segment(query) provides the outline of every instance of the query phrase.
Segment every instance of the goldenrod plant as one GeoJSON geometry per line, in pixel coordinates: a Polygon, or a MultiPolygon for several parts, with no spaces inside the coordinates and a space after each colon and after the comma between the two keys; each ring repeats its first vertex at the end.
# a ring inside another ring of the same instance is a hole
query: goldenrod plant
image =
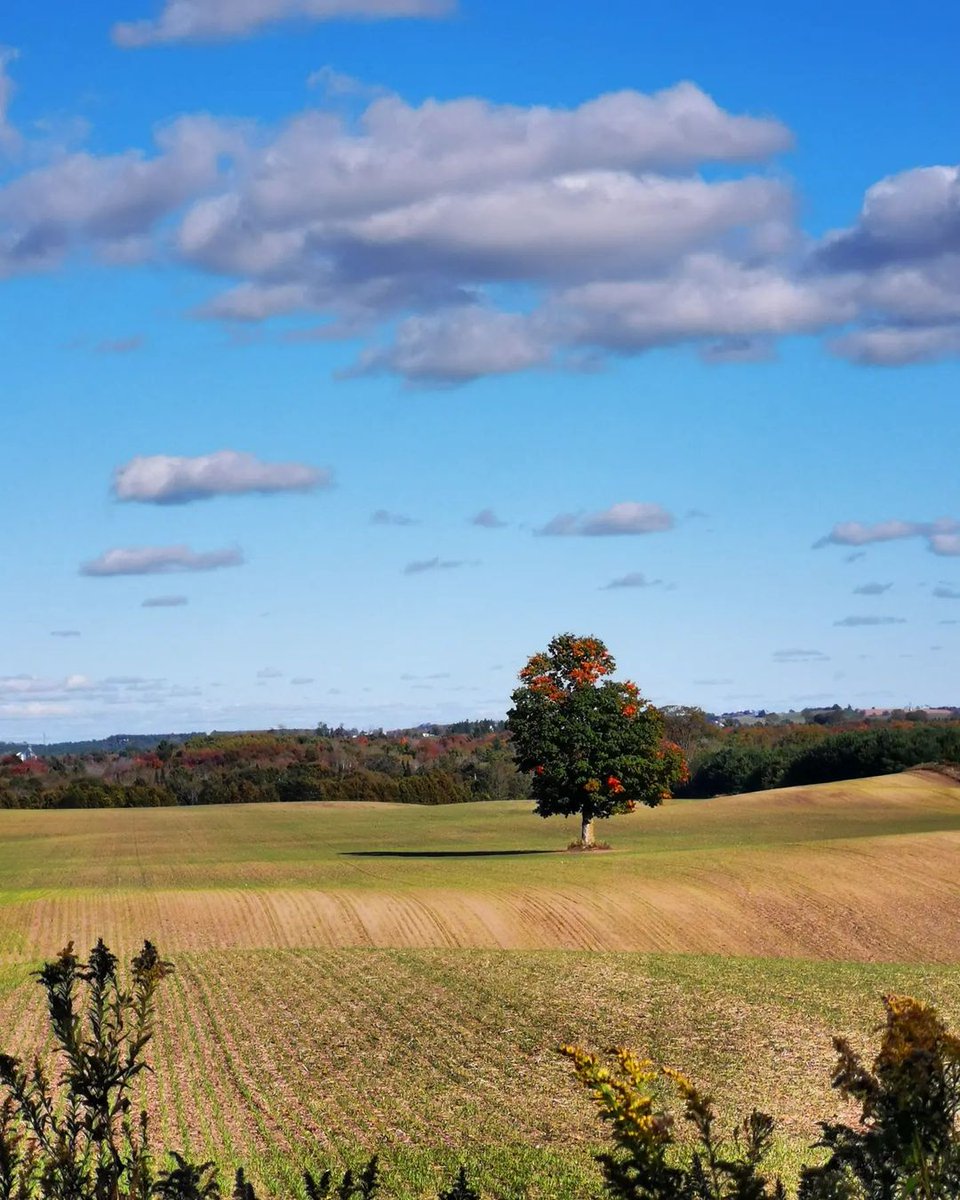
{"type": "MultiPolygon", "coordinates": [[[[960,1040],[948,1032],[934,1009],[911,997],[885,996],[886,1018],[873,1067],[867,1067],[845,1038],[834,1039],[838,1056],[832,1086],[861,1107],[858,1124],[821,1123],[821,1136],[814,1149],[827,1152],[827,1161],[802,1168],[797,1200],[956,1200],[960,1195],[960,1134],[956,1125],[960,1106],[960,1040]]],[[[755,1110],[725,1139],[718,1136],[712,1101],[678,1070],[657,1066],[625,1049],[617,1050],[609,1064],[578,1046],[563,1046],[580,1081],[588,1089],[610,1131],[614,1149],[597,1156],[608,1193],[617,1200],[767,1200],[787,1196],[782,1179],[765,1173],[764,1164],[776,1128],[770,1115],[755,1110]],[[663,1097],[671,1088],[683,1104],[682,1115],[693,1136],[682,1138],[675,1115],[663,1097]]]]}

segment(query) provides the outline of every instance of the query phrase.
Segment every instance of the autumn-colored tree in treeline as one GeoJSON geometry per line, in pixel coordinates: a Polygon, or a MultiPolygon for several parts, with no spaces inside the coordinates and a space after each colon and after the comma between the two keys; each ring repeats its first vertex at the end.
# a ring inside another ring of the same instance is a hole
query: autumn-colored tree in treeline
{"type": "Polygon", "coordinates": [[[632,811],[640,804],[655,808],[688,776],[681,748],[664,739],[664,722],[659,710],[642,698],[635,683],[610,679],[617,665],[601,639],[566,633],[553,638],[544,652],[533,655],[520,673],[520,686],[513,692],[508,724],[519,769],[531,773],[536,812],[543,817],[580,814],[581,822],[580,846],[586,849],[594,844],[593,821],[632,811]]]}

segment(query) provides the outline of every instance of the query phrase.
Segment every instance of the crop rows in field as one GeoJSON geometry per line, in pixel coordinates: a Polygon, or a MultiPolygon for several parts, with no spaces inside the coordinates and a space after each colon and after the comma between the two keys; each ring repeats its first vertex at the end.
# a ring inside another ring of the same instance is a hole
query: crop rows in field
{"type": "Polygon", "coordinates": [[[66,890],[43,896],[14,899],[0,907],[0,963],[36,959],[69,940],[88,945],[100,935],[119,948],[130,949],[145,935],[174,951],[367,947],[614,950],[744,954],[857,960],[960,961],[960,901],[955,866],[960,850],[960,833],[946,831],[900,837],[861,838],[854,841],[683,855],[663,856],[651,878],[636,878],[631,860],[609,857],[606,872],[578,879],[558,869],[554,885],[525,883],[519,869],[513,885],[454,887],[398,887],[387,875],[361,888],[223,888],[215,890],[66,890]]]}
{"type": "MultiPolygon", "coordinates": [[[[153,1056],[157,1070],[145,1093],[158,1145],[183,1147],[229,1165],[242,1161],[273,1194],[294,1194],[302,1164],[356,1160],[377,1148],[398,1173],[393,1190],[410,1196],[430,1189],[435,1162],[452,1167],[460,1156],[484,1165],[489,1189],[501,1195],[524,1178],[535,1194],[573,1195],[595,1176],[590,1157],[599,1137],[595,1119],[555,1047],[568,1039],[593,1045],[630,1044],[660,1060],[681,1065],[715,1091],[721,1111],[732,1115],[758,1103],[781,1116],[786,1139],[811,1135],[815,1121],[840,1111],[827,1085],[832,1058],[830,1034],[839,1030],[861,1036],[876,1024],[882,990],[911,990],[939,1002],[948,1016],[960,1017],[956,993],[960,970],[852,966],[708,958],[603,954],[355,950],[178,954],[176,975],[164,986],[153,1056]],[[496,1172],[511,1174],[510,1188],[496,1172]]],[[[7,968],[0,1003],[6,1049],[26,1050],[42,1036],[39,987],[7,968]]]]}

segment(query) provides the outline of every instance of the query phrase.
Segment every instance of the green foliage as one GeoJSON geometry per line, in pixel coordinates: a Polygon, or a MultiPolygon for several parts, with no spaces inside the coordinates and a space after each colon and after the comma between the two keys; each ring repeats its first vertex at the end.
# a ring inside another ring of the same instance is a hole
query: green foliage
{"type": "Polygon", "coordinates": [[[685,776],[685,764],[678,746],[665,741],[663,719],[658,710],[641,698],[635,684],[606,679],[616,669],[613,658],[600,639],[563,634],[553,639],[545,652],[533,656],[520,674],[521,685],[513,692],[508,724],[519,769],[532,775],[532,790],[539,816],[581,814],[586,843],[590,822],[633,810],[639,804],[656,807],[685,776]]]}
{"type": "Polygon", "coordinates": [[[133,1083],[147,1067],[144,1051],[152,1036],[156,989],[171,969],[148,941],[132,962],[131,983],[124,987],[117,973],[117,960],[100,940],[84,964],[74,954],[72,944],[39,972],[63,1073],[52,1083],[38,1056],[29,1067],[10,1055],[0,1055],[0,1082],[8,1092],[0,1117],[0,1194],[7,1200],[36,1197],[53,1200],[147,1200],[151,1196],[203,1200],[212,1192],[188,1193],[177,1189],[189,1179],[201,1190],[209,1181],[204,1169],[179,1159],[171,1171],[156,1175],[148,1139],[146,1114],[133,1118],[131,1094],[133,1083]]]}
{"type": "Polygon", "coordinates": [[[779,787],[806,785],[896,773],[925,763],[960,762],[960,726],[950,723],[914,723],[832,732],[818,724],[784,731],[766,729],[731,732],[721,743],[699,757],[683,794],[694,796],[710,796],[779,787]]]}

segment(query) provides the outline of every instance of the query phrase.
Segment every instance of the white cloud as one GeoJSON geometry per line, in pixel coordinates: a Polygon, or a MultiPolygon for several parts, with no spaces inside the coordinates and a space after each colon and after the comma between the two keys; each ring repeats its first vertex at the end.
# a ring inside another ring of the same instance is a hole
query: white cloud
{"type": "Polygon", "coordinates": [[[834,622],[834,626],[847,627],[885,626],[906,623],[904,618],[889,616],[865,615],[852,615],[834,622]]]}
{"type": "Polygon", "coordinates": [[[609,509],[591,515],[559,514],[536,532],[543,536],[603,536],[636,535],[667,531],[674,527],[675,521],[674,516],[656,503],[628,502],[615,503],[609,509]]]}
{"type": "Polygon", "coordinates": [[[960,323],[954,325],[921,327],[901,326],[888,326],[858,330],[832,340],[830,346],[834,353],[857,364],[887,367],[909,365],[952,357],[960,353],[960,323]]]}
{"type": "MultiPolygon", "coordinates": [[[[253,321],[300,312],[327,315],[320,336],[366,333],[388,317],[401,317],[390,346],[367,348],[347,376],[391,369],[413,382],[448,384],[545,365],[579,331],[565,305],[547,304],[527,315],[495,311],[483,289],[508,280],[539,288],[548,302],[556,290],[603,279],[660,278],[695,252],[729,256],[733,275],[741,256],[763,260],[793,242],[793,198],[782,182],[761,176],[706,181],[695,174],[698,163],[759,161],[789,146],[789,132],[776,121],[729,115],[691,83],[651,95],[628,91],[601,96],[572,110],[496,105],[476,98],[413,105],[392,94],[373,100],[356,122],[325,109],[303,112],[251,149],[232,187],[194,203],[181,222],[176,245],[184,261],[235,282],[200,308],[201,317],[253,321]]],[[[777,324],[768,313],[780,303],[771,283],[754,310],[761,315],[735,324],[732,333],[789,326],[788,314],[777,324]]],[[[664,340],[701,336],[678,317],[664,340]]],[[[715,341],[731,331],[726,323],[704,322],[715,341]]],[[[798,318],[820,327],[822,306],[798,318]]],[[[815,301],[794,284],[809,309],[815,301]]]]}
{"type": "Polygon", "coordinates": [[[554,320],[564,327],[565,338],[622,352],[638,352],[655,346],[699,339],[749,339],[818,331],[857,315],[847,287],[841,283],[817,286],[790,278],[780,266],[746,266],[719,253],[691,255],[677,264],[671,272],[647,279],[609,280],[588,283],[559,292],[553,302],[554,320]]]}
{"type": "MultiPolygon", "coordinates": [[[[960,556],[960,532],[943,531],[933,533],[929,540],[929,547],[934,554],[945,556],[960,556]]],[[[960,529],[960,523],[956,523],[956,527],[960,529]]]]}
{"type": "Polygon", "coordinates": [[[790,648],[785,648],[774,651],[772,656],[774,661],[782,663],[816,662],[829,661],[828,656],[818,649],[790,648]]]}
{"type": "Polygon", "coordinates": [[[415,519],[404,514],[392,512],[384,509],[378,509],[370,516],[371,524],[389,526],[407,527],[420,523],[415,519]]]}
{"type": "Polygon", "coordinates": [[[114,25],[112,35],[116,44],[127,49],[165,43],[226,40],[250,36],[273,24],[287,21],[374,20],[441,17],[455,10],[455,0],[166,0],[158,18],[121,22],[114,25]]]}
{"type": "Polygon", "coordinates": [[[497,529],[506,527],[508,523],[498,517],[494,511],[488,507],[477,512],[470,520],[470,524],[483,528],[490,529],[497,529]]]}
{"type": "Polygon", "coordinates": [[[856,288],[863,325],[830,342],[832,351],[862,365],[893,366],[942,359],[960,354],[960,167],[939,165],[911,169],[879,181],[867,190],[859,217],[853,227],[828,235],[815,250],[814,265],[819,271],[846,279],[856,288]]]}
{"type": "Polygon", "coordinates": [[[81,565],[80,573],[87,576],[102,577],[121,575],[165,574],[169,573],[203,571],[242,565],[243,557],[239,549],[234,548],[198,553],[183,545],[159,547],[114,548],[81,565]]]}
{"type": "Polygon", "coordinates": [[[945,517],[928,522],[920,522],[895,519],[875,523],[871,525],[853,521],[838,523],[829,533],[815,542],[813,548],[818,549],[832,544],[857,547],[869,544],[913,538],[927,539],[928,547],[933,553],[944,555],[960,554],[960,520],[945,517]]]}
{"type": "Polygon", "coordinates": [[[430,559],[410,561],[404,568],[403,573],[407,575],[413,575],[445,570],[457,569],[471,564],[463,560],[442,560],[438,555],[430,559]]]}
{"type": "Polygon", "coordinates": [[[400,323],[390,348],[365,350],[356,365],[344,374],[354,376],[389,370],[402,375],[408,382],[435,385],[463,383],[487,375],[510,373],[548,364],[552,348],[537,336],[528,319],[521,315],[487,310],[470,306],[435,315],[410,317],[400,323]]]}
{"type": "Polygon", "coordinates": [[[649,579],[643,572],[632,572],[620,577],[614,578],[600,590],[612,590],[626,588],[645,588],[663,585],[661,579],[649,579]]]}
{"type": "Polygon", "coordinates": [[[853,589],[853,594],[868,595],[881,595],[888,591],[893,585],[889,583],[869,582],[858,586],[853,589]]]}
{"type": "Polygon", "coordinates": [[[953,166],[931,166],[911,169],[881,180],[867,190],[857,223],[853,228],[827,235],[819,250],[819,257],[835,269],[859,269],[938,256],[946,250],[960,251],[960,168],[953,166]]]}
{"type": "Polygon", "coordinates": [[[114,472],[113,490],[118,500],[162,504],[181,504],[217,496],[257,493],[264,494],[292,491],[304,492],[331,485],[331,472],[298,463],[264,463],[251,454],[228,449],[196,457],[180,457],[163,455],[137,456],[114,472]]]}
{"type": "Polygon", "coordinates": [[[237,131],[207,116],[182,117],[161,128],[154,137],[159,151],[152,159],[137,150],[103,157],[80,151],[59,156],[50,163],[33,168],[0,187],[0,275],[43,269],[56,265],[75,247],[91,245],[103,259],[126,263],[137,261],[150,253],[152,233],[162,219],[214,185],[218,176],[220,155],[239,152],[242,144],[237,131]]]}

